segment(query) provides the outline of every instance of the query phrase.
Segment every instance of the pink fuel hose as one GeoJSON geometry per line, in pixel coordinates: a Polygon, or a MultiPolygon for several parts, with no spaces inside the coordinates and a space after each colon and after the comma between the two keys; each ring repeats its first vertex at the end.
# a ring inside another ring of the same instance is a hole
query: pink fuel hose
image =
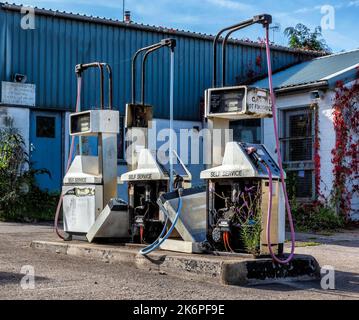
{"type": "Polygon", "coordinates": [[[278,163],[280,171],[280,177],[284,196],[285,200],[285,206],[288,216],[289,223],[290,227],[291,237],[291,252],[289,256],[286,260],[282,260],[277,257],[273,251],[270,238],[271,226],[272,197],[273,193],[272,178],[272,174],[269,167],[265,164],[269,177],[269,201],[267,221],[267,227],[266,229],[268,246],[270,253],[274,261],[281,264],[287,264],[293,259],[295,250],[295,232],[294,225],[285,182],[280,145],[278,133],[277,117],[276,108],[276,101],[273,86],[272,71],[270,50],[269,37],[269,27],[267,24],[266,29],[266,37],[265,41],[268,71],[269,86],[272,105],[273,121],[275,138],[276,142],[276,147],[278,158],[278,163]]]}
{"type": "MultiPolygon", "coordinates": [[[[60,233],[58,225],[58,222],[61,208],[63,200],[63,193],[61,192],[59,200],[56,211],[54,225],[55,231],[59,238],[63,239],[61,240],[66,240],[64,236],[60,233]]],[[[77,95],[76,108],[76,112],[79,112],[81,100],[81,92],[82,78],[78,76],[77,83],[77,95]]],[[[73,153],[75,138],[73,135],[71,138],[71,143],[69,151],[69,154],[66,167],[66,171],[65,174],[67,173],[70,167],[73,154],[73,153]]]]}

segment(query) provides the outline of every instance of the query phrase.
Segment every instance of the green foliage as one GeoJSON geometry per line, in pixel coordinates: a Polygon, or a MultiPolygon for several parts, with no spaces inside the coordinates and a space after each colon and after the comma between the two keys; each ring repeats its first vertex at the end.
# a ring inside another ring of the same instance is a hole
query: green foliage
{"type": "Polygon", "coordinates": [[[248,211],[252,214],[243,216],[242,217],[239,222],[241,223],[240,236],[246,251],[251,254],[256,255],[259,253],[260,247],[260,241],[262,229],[262,225],[260,201],[261,194],[259,190],[255,195],[254,199],[250,199],[248,211]]]}
{"type": "Polygon", "coordinates": [[[256,255],[259,253],[260,245],[260,241],[262,229],[261,222],[261,218],[260,214],[256,214],[255,218],[250,218],[248,219],[242,224],[240,233],[241,239],[243,242],[246,251],[251,254],[256,255]]]}
{"type": "Polygon", "coordinates": [[[315,232],[324,231],[334,231],[344,226],[344,220],[341,216],[337,214],[335,210],[326,202],[315,201],[311,203],[304,204],[300,204],[293,200],[292,201],[292,211],[293,217],[295,221],[296,230],[304,232],[315,231],[315,232]]]}
{"type": "Polygon", "coordinates": [[[23,138],[19,131],[11,126],[0,129],[0,218],[3,220],[18,220],[22,221],[41,220],[47,220],[52,218],[58,196],[57,194],[50,194],[40,190],[36,184],[36,175],[49,173],[46,169],[36,170],[29,168],[30,164],[28,155],[25,149],[25,143],[23,138]]]}
{"type": "Polygon", "coordinates": [[[330,52],[331,50],[327,45],[325,40],[321,39],[322,35],[322,30],[319,26],[314,29],[314,32],[311,32],[311,29],[304,25],[300,23],[293,27],[289,27],[285,29],[284,34],[286,36],[289,38],[289,47],[294,48],[298,48],[308,50],[321,51],[330,52]]]}

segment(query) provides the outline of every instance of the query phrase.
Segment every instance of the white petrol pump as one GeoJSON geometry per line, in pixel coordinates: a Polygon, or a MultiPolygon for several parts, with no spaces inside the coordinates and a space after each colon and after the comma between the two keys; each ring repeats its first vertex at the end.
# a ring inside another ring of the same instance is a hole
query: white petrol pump
{"type": "Polygon", "coordinates": [[[68,164],[68,169],[63,180],[62,197],[64,230],[66,234],[66,240],[71,240],[75,236],[92,241],[111,238],[124,239],[129,238],[129,223],[127,205],[124,201],[117,199],[117,135],[119,131],[119,112],[112,110],[112,84],[111,69],[108,64],[98,63],[76,65],[76,71],[78,78],[78,98],[76,112],[69,116],[69,128],[72,139],[68,164]],[[80,111],[81,87],[82,71],[92,67],[99,68],[101,77],[101,86],[100,90],[101,104],[100,109],[80,111]],[[84,155],[82,151],[83,139],[87,137],[95,137],[97,141],[97,149],[94,155],[84,155]],[[109,76],[109,108],[104,110],[103,84],[103,66],[107,69],[109,76]],[[72,158],[75,137],[79,137],[79,154],[70,162],[72,158]]]}
{"type": "MultiPolygon", "coordinates": [[[[233,252],[248,252],[260,255],[270,255],[278,262],[288,262],[279,259],[276,255],[282,255],[285,238],[285,219],[286,205],[291,219],[284,180],[285,176],[281,163],[277,137],[278,162],[273,158],[264,145],[239,142],[228,142],[224,149],[224,144],[213,145],[213,167],[202,172],[201,177],[207,184],[206,206],[207,218],[207,240],[211,250],[233,252]]],[[[226,43],[231,33],[257,23],[263,24],[267,31],[272,19],[270,15],[263,14],[220,31],[214,41],[214,64],[213,87],[205,91],[205,110],[209,129],[229,129],[230,120],[272,117],[276,117],[275,110],[275,99],[272,86],[270,81],[270,91],[264,89],[245,86],[226,86],[226,43]],[[217,42],[224,31],[229,31],[223,40],[222,49],[222,79],[221,86],[217,88],[217,42]]],[[[267,32],[266,44],[267,52],[268,76],[271,81],[271,69],[269,45],[267,32]]],[[[292,255],[295,250],[292,246],[292,255]]],[[[276,132],[276,119],[274,120],[276,132]]]]}
{"type": "MultiPolygon", "coordinates": [[[[187,209],[193,207],[198,208],[179,219],[182,239],[197,245],[191,247],[170,243],[162,245],[165,249],[178,251],[191,249],[195,252],[203,251],[237,253],[252,253],[256,255],[264,256],[271,254],[274,260],[280,263],[288,263],[294,255],[294,245],[290,257],[285,261],[276,257],[282,254],[285,237],[285,213],[287,208],[292,231],[292,221],[284,183],[285,175],[282,168],[279,151],[278,162],[273,158],[264,145],[239,142],[222,143],[222,139],[215,139],[214,135],[224,135],[229,128],[230,121],[244,119],[275,117],[274,95],[272,85],[270,90],[241,85],[237,86],[226,86],[226,45],[229,37],[233,32],[257,23],[261,24],[267,29],[267,57],[269,78],[271,79],[270,54],[268,40],[268,27],[272,20],[270,15],[263,14],[230,27],[221,30],[214,39],[213,87],[205,91],[205,115],[209,128],[212,132],[212,165],[206,170],[201,172],[201,177],[206,183],[206,191],[202,188],[188,192],[188,196],[183,196],[183,202],[187,201],[187,209]],[[221,85],[217,87],[217,43],[224,31],[229,31],[223,39],[222,50],[222,80],[221,85]],[[198,203],[205,203],[203,208],[198,203]]],[[[159,204],[170,214],[174,212],[176,196],[167,194],[160,197],[159,204]]]]}
{"type": "MultiPolygon", "coordinates": [[[[145,80],[146,62],[149,55],[161,48],[166,47],[171,50],[171,62],[176,42],[174,39],[164,39],[158,43],[152,45],[138,50],[135,54],[132,61],[132,103],[126,105],[126,116],[125,123],[127,131],[127,137],[132,146],[127,149],[130,154],[128,161],[128,171],[122,175],[120,181],[128,184],[128,209],[132,242],[139,243],[153,243],[160,236],[166,225],[165,218],[161,212],[157,202],[158,197],[174,189],[190,187],[192,178],[190,173],[179,158],[177,154],[171,150],[169,155],[170,161],[170,165],[163,165],[159,160],[155,150],[148,149],[148,130],[150,130],[153,116],[153,107],[149,105],[145,104],[145,80]],[[141,102],[136,104],[136,66],[137,58],[144,51],[141,70],[141,102]]],[[[171,75],[173,72],[173,67],[171,63],[171,75]]]]}

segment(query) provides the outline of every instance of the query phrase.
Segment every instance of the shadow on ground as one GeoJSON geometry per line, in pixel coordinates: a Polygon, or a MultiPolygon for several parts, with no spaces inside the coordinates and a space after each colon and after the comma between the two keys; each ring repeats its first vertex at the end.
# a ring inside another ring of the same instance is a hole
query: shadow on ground
{"type": "MultiPolygon", "coordinates": [[[[0,272],[0,286],[3,285],[9,284],[20,283],[23,278],[24,278],[25,274],[20,273],[6,272],[0,272]]],[[[35,276],[35,281],[38,282],[50,281],[50,279],[45,277],[41,277],[35,276]]]]}
{"type": "MultiPolygon", "coordinates": [[[[289,292],[301,290],[319,290],[323,291],[320,280],[309,281],[299,282],[295,281],[291,282],[282,282],[267,284],[260,284],[252,286],[262,290],[277,291],[282,291],[289,292]]],[[[335,271],[335,288],[334,292],[339,292],[337,291],[353,294],[359,294],[359,274],[357,273],[346,272],[340,271],[335,271]]]]}

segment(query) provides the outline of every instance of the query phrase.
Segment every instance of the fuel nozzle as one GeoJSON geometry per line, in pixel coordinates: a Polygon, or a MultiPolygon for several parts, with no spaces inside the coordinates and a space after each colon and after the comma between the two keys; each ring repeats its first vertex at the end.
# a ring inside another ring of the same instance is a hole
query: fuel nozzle
{"type": "Polygon", "coordinates": [[[267,26],[271,24],[272,22],[272,16],[269,14],[261,14],[253,17],[253,20],[254,22],[262,24],[263,26],[267,26]]]}
{"type": "Polygon", "coordinates": [[[250,146],[252,147],[247,147],[246,150],[248,155],[252,157],[255,161],[263,163],[263,159],[259,156],[257,151],[258,151],[256,147],[250,146]]]}
{"type": "Polygon", "coordinates": [[[237,203],[239,198],[240,192],[240,187],[238,183],[234,183],[232,186],[232,203],[237,203]]]}
{"type": "Polygon", "coordinates": [[[160,43],[163,46],[168,46],[173,51],[176,46],[176,39],[170,38],[166,38],[168,39],[162,39],[160,43]]]}
{"type": "Polygon", "coordinates": [[[183,187],[184,180],[183,177],[177,174],[174,180],[173,185],[173,186],[175,190],[182,189],[183,187]]]}

